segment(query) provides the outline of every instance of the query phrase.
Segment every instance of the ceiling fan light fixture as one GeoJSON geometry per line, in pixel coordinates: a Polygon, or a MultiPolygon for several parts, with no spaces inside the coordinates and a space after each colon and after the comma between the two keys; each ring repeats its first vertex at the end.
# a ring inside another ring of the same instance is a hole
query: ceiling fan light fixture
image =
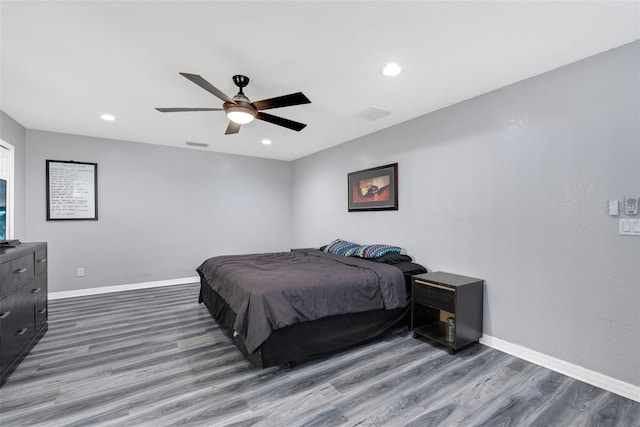
{"type": "Polygon", "coordinates": [[[228,118],[232,121],[239,124],[245,124],[250,122],[254,120],[256,113],[254,109],[240,105],[233,105],[225,108],[225,112],[228,118]]]}
{"type": "Polygon", "coordinates": [[[249,113],[241,111],[233,111],[227,113],[227,117],[232,121],[239,124],[246,124],[254,120],[254,116],[249,113]]]}

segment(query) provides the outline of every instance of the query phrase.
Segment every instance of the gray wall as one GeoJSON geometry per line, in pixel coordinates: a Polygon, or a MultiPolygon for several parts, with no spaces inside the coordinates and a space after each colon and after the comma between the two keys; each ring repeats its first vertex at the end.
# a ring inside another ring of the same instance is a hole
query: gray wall
{"type": "Polygon", "coordinates": [[[289,250],[290,237],[290,162],[269,160],[184,149],[31,130],[27,130],[26,161],[26,241],[47,241],[49,246],[49,287],[52,292],[198,276],[194,269],[207,257],[224,254],[289,250]],[[93,162],[98,164],[98,221],[46,221],[45,163],[47,159],[93,162]],[[75,277],[78,266],[85,268],[85,277],[75,277]]]}
{"type": "Polygon", "coordinates": [[[0,110],[0,139],[14,146],[14,224],[14,238],[20,239],[24,240],[25,232],[25,136],[26,132],[25,128],[4,112],[0,110]]]}
{"type": "Polygon", "coordinates": [[[293,162],[292,246],[318,246],[339,237],[362,243],[386,243],[400,245],[419,262],[431,269],[483,278],[486,282],[483,333],[640,386],[640,333],[640,237],[617,236],[618,220],[606,215],[607,200],[640,193],[640,43],[636,42],[413,120],[293,162]],[[399,211],[347,213],[347,172],[399,162],[399,211]]]}

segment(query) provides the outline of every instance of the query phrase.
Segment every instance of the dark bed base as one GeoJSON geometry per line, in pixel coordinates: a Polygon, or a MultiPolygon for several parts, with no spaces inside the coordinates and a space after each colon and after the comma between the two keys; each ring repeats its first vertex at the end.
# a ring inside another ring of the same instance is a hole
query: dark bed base
{"type": "Polygon", "coordinates": [[[202,278],[199,301],[204,303],[211,315],[225,333],[252,364],[262,368],[279,365],[292,366],[310,359],[343,350],[377,338],[398,327],[408,324],[410,306],[392,310],[379,310],[335,316],[300,323],[275,330],[255,353],[248,353],[241,338],[233,335],[233,326],[236,315],[224,301],[202,278]]]}

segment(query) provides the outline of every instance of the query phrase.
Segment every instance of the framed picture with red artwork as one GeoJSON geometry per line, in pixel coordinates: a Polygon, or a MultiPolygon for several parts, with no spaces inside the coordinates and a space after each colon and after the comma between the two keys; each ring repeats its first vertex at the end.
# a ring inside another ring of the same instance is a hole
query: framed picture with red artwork
{"type": "Polygon", "coordinates": [[[398,210],[398,163],[387,165],[354,172],[348,174],[348,211],[398,210]]]}

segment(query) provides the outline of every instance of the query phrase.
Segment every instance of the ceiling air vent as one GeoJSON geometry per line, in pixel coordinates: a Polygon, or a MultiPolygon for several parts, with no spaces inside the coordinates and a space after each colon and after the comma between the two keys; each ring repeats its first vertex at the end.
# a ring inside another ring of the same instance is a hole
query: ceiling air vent
{"type": "Polygon", "coordinates": [[[370,107],[354,115],[355,117],[371,121],[377,120],[390,114],[390,112],[374,107],[370,107]]]}
{"type": "Polygon", "coordinates": [[[205,148],[209,146],[209,144],[197,142],[187,141],[184,143],[188,146],[201,148],[205,148]]]}

